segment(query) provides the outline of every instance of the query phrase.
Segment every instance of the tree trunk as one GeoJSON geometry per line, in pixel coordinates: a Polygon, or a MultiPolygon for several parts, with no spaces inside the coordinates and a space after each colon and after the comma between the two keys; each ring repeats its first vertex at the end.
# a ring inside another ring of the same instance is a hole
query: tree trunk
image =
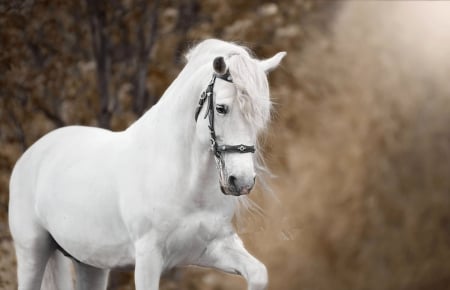
{"type": "Polygon", "coordinates": [[[110,128],[111,113],[109,84],[110,80],[110,60],[108,46],[108,40],[106,34],[106,8],[104,7],[105,3],[100,0],[86,0],[92,37],[93,50],[96,62],[96,69],[98,88],[100,95],[100,111],[98,114],[98,125],[103,128],[110,128]]]}
{"type": "Polygon", "coordinates": [[[146,85],[148,70],[148,66],[150,54],[156,40],[157,32],[159,0],[155,1],[150,12],[146,0],[141,0],[139,4],[143,12],[141,23],[138,28],[138,39],[140,40],[138,50],[137,68],[135,82],[135,97],[133,105],[133,110],[139,117],[146,110],[148,106],[154,103],[149,104],[150,97],[150,93],[146,85]],[[149,28],[149,33],[147,33],[149,28]]]}

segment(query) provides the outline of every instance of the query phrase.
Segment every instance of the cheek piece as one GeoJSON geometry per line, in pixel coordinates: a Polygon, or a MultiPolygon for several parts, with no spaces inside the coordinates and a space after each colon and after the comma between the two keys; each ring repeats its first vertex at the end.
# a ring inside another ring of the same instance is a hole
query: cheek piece
{"type": "Polygon", "coordinates": [[[234,145],[218,144],[216,139],[216,135],[214,127],[214,87],[216,79],[218,78],[228,82],[233,83],[229,70],[228,70],[223,74],[213,73],[212,78],[206,89],[202,93],[200,97],[198,105],[195,112],[195,121],[197,121],[199,115],[207,99],[208,103],[206,110],[204,118],[209,117],[209,125],[208,125],[210,132],[211,152],[212,151],[216,161],[217,166],[221,180],[225,180],[223,175],[224,161],[222,154],[225,153],[255,153],[255,145],[243,145],[245,144],[234,145]]]}

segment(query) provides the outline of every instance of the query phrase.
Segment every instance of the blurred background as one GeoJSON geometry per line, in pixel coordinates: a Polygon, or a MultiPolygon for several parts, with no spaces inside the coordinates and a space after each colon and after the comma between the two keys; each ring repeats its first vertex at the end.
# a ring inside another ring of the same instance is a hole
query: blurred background
{"type": "MultiPolygon", "coordinates": [[[[268,57],[279,51],[289,52],[280,67],[269,76],[274,104],[272,124],[265,138],[265,157],[275,176],[270,181],[276,197],[264,197],[260,191],[252,195],[264,213],[249,215],[237,229],[250,251],[268,266],[270,277],[270,289],[307,289],[311,290],[450,289],[450,2],[389,1],[328,1],[296,0],[273,2],[262,0],[189,0],[181,1],[113,0],[109,1],[11,0],[0,2],[0,289],[16,289],[15,258],[7,224],[8,182],[13,165],[26,148],[46,133],[58,127],[77,124],[123,130],[154,104],[183,67],[183,54],[199,41],[212,37],[238,42],[252,48],[260,59],[268,57]]],[[[195,269],[178,269],[164,275],[160,289],[203,290],[227,290],[246,289],[243,279],[209,270],[195,269]]],[[[134,289],[131,273],[112,272],[109,289],[134,289]]]]}

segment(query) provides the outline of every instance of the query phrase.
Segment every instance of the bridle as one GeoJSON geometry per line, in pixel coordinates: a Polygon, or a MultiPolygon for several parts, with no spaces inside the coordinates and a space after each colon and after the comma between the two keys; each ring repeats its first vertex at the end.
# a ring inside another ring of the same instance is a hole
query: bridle
{"type": "Polygon", "coordinates": [[[246,145],[242,144],[236,145],[232,145],[218,144],[217,142],[214,124],[214,88],[215,82],[217,78],[224,80],[228,82],[233,83],[229,70],[222,74],[213,73],[212,78],[205,91],[203,91],[200,97],[198,105],[195,112],[195,121],[197,122],[198,117],[203,106],[206,100],[208,100],[208,106],[204,118],[209,117],[209,126],[210,133],[211,151],[213,152],[222,182],[224,179],[223,172],[224,164],[223,153],[255,153],[255,146],[251,145],[246,145]]]}

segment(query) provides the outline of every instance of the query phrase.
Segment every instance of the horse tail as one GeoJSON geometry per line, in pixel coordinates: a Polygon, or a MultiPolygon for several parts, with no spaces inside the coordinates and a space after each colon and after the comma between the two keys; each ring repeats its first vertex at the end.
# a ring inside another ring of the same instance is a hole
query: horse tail
{"type": "Polygon", "coordinates": [[[51,256],[47,264],[42,283],[41,290],[73,290],[74,288],[71,267],[71,263],[70,259],[64,256],[60,251],[56,250],[51,256]]]}

